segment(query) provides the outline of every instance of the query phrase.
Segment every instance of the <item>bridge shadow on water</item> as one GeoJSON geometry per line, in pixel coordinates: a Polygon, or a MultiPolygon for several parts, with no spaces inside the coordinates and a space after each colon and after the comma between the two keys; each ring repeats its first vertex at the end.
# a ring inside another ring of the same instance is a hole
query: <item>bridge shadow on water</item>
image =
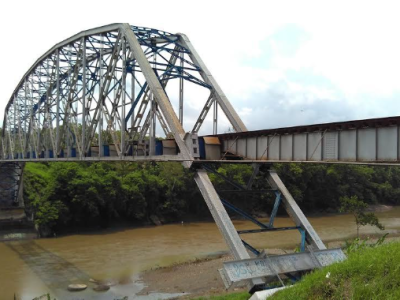
{"type": "MultiPolygon", "coordinates": [[[[36,275],[48,288],[47,292],[51,294],[52,298],[70,300],[95,300],[123,299],[124,296],[129,296],[129,299],[148,299],[150,300],[171,298],[171,296],[177,296],[182,294],[166,294],[154,293],[144,296],[137,295],[145,286],[141,283],[134,283],[130,285],[120,285],[112,286],[108,291],[99,293],[91,289],[96,285],[89,282],[90,276],[70,262],[41,246],[33,240],[25,240],[23,241],[14,241],[5,243],[9,248],[15,252],[36,275]],[[70,283],[81,283],[89,285],[86,290],[79,292],[70,292],[67,288],[70,283]]],[[[35,297],[41,295],[32,295],[35,297]]]]}
{"type": "Polygon", "coordinates": [[[85,283],[89,282],[90,276],[63,258],[49,251],[41,246],[33,240],[26,241],[6,242],[7,246],[15,252],[26,264],[42,281],[49,289],[53,293],[61,294],[59,293],[62,291],[66,292],[69,284],[78,282],[85,283]]]}
{"type": "Polygon", "coordinates": [[[120,294],[110,290],[100,295],[92,290],[91,285],[95,286],[89,282],[90,276],[70,262],[44,248],[33,240],[21,241],[7,242],[6,245],[17,254],[36,275],[49,289],[45,292],[50,292],[52,297],[56,297],[58,299],[83,299],[113,299],[120,294]],[[67,288],[70,283],[83,283],[88,285],[88,287],[85,291],[79,292],[70,292],[67,288]]]}

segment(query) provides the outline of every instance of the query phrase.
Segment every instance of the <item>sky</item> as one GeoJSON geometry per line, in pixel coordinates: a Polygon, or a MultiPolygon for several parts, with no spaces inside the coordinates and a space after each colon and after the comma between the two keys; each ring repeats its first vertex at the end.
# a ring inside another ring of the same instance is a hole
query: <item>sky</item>
{"type": "MultiPolygon", "coordinates": [[[[57,43],[83,30],[113,23],[123,23],[160,29],[173,33],[181,32],[187,35],[249,130],[262,129],[400,115],[400,19],[398,15],[400,5],[393,1],[208,1],[134,1],[85,1],[3,1],[0,5],[2,36],[0,51],[1,61],[0,84],[0,119],[2,123],[4,109],[14,89],[26,71],[40,56],[57,43]]],[[[188,104],[192,114],[203,105],[188,104]]]]}

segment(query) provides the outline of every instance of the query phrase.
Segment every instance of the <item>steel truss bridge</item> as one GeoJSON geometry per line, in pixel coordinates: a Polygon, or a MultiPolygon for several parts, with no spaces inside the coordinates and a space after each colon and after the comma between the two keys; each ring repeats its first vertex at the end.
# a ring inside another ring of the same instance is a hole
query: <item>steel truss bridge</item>
{"type": "Polygon", "coordinates": [[[82,32],[56,45],[39,58],[18,83],[6,106],[1,136],[0,159],[0,206],[22,205],[23,170],[25,162],[66,161],[176,161],[196,173],[195,180],[205,201],[235,260],[224,264],[220,272],[227,287],[241,280],[246,280],[253,291],[264,287],[272,277],[280,279],[280,275],[294,276],[302,271],[321,267],[346,258],[340,249],[327,250],[325,246],[277,174],[269,165],[274,162],[293,162],[373,164],[398,164],[400,160],[400,117],[345,122],[255,131],[248,130],[185,34],[173,34],[159,30],[122,24],[113,24],[82,32]],[[268,172],[268,184],[276,198],[269,223],[265,224],[221,198],[208,177],[209,171],[222,177],[239,191],[249,191],[261,166],[268,172]],[[301,239],[301,253],[282,256],[270,256],[242,240],[242,234],[277,230],[299,230],[301,239]],[[242,186],[218,173],[216,166],[222,163],[252,163],[254,171],[247,185],[242,186]],[[237,232],[225,208],[244,216],[260,228],[237,232]],[[274,219],[281,202],[295,223],[294,227],[274,228],[274,219]],[[196,99],[203,107],[196,118],[184,121],[184,98],[196,99]],[[217,134],[218,110],[223,112],[235,132],[224,134],[217,134]],[[197,135],[211,109],[213,133],[207,137],[197,135]],[[157,129],[164,136],[162,140],[156,138],[157,129]]]}

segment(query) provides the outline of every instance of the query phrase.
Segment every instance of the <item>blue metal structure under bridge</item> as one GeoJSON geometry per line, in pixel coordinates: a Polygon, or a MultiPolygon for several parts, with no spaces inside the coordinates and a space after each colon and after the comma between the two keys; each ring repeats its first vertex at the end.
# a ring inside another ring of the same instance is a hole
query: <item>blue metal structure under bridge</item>
{"type": "Polygon", "coordinates": [[[235,260],[225,265],[220,271],[227,287],[243,280],[247,281],[252,291],[265,287],[271,278],[281,278],[282,274],[293,277],[304,271],[324,266],[346,258],[340,249],[328,250],[270,164],[274,162],[293,162],[375,164],[396,165],[400,160],[399,117],[253,131],[248,130],[186,35],[180,33],[174,34],[154,29],[123,24],[112,24],[82,32],[59,43],[40,57],[24,75],[12,94],[6,107],[1,136],[0,159],[0,203],[1,207],[22,206],[23,167],[25,162],[66,161],[174,161],[195,172],[195,180],[235,260]],[[276,197],[269,223],[263,223],[220,197],[208,177],[209,171],[221,177],[239,191],[251,191],[253,182],[261,167],[268,175],[268,188],[276,197]],[[279,230],[299,230],[302,255],[271,256],[243,241],[240,235],[279,230]],[[246,187],[235,183],[217,172],[217,166],[222,163],[252,163],[254,171],[246,187]],[[237,232],[225,208],[250,220],[260,228],[237,232]],[[274,228],[274,218],[281,203],[295,223],[294,227],[274,228]],[[194,96],[203,106],[196,119],[185,118],[185,100],[194,96]],[[234,133],[218,134],[218,111],[222,111],[233,128],[234,133]],[[205,136],[197,135],[211,110],[212,134],[205,136]]]}

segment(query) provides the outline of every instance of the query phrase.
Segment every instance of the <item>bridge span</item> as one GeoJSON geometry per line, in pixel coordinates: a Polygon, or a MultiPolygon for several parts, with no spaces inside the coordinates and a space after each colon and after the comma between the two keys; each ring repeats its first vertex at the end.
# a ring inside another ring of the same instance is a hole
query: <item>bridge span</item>
{"type": "Polygon", "coordinates": [[[136,150],[135,153],[119,155],[116,149],[121,147],[120,142],[116,147],[114,144],[104,145],[101,153],[98,146],[91,146],[89,154],[77,157],[75,149],[68,156],[60,155],[55,156],[51,149],[47,153],[43,150],[40,154],[32,153],[17,153],[3,157],[1,161],[14,162],[59,161],[142,161],[148,160],[161,162],[165,161],[182,162],[189,161],[194,164],[211,163],[253,163],[264,164],[293,162],[302,163],[332,163],[382,165],[397,165],[400,161],[400,117],[383,118],[318,124],[280,128],[219,134],[204,136],[191,135],[192,150],[193,159],[186,159],[182,156],[175,140],[162,138],[155,140],[154,149],[150,149],[149,140],[142,140],[140,151],[136,150]]]}
{"type": "Polygon", "coordinates": [[[345,258],[341,250],[326,250],[325,246],[277,174],[269,165],[275,162],[299,162],[383,164],[398,164],[400,160],[399,117],[353,121],[253,131],[248,130],[186,35],[179,33],[174,34],[155,29],[124,24],[113,24],[81,32],[57,44],[39,58],[23,76],[11,96],[6,107],[1,135],[0,158],[0,206],[5,207],[22,205],[23,167],[26,162],[64,161],[175,161],[195,172],[195,181],[236,261],[226,265],[220,272],[227,286],[246,279],[253,291],[264,287],[269,278],[319,267],[345,258]],[[221,176],[239,190],[250,190],[261,165],[265,165],[268,177],[266,184],[271,187],[276,198],[269,224],[262,223],[219,196],[208,176],[208,171],[221,176]],[[256,249],[244,241],[239,235],[250,232],[236,232],[226,208],[252,221],[259,227],[251,232],[264,232],[280,230],[299,230],[302,255],[270,258],[266,253],[256,249]],[[246,188],[217,173],[215,165],[221,163],[252,163],[254,171],[246,188]],[[292,228],[274,228],[274,218],[281,203],[295,223],[292,228]],[[195,120],[185,116],[185,101],[193,97],[203,106],[195,120]],[[235,132],[218,134],[218,113],[221,109],[235,132]],[[200,136],[199,131],[203,124],[211,121],[206,116],[212,111],[211,125],[212,134],[200,136]],[[257,268],[257,272],[245,271],[250,266],[257,268]]]}

